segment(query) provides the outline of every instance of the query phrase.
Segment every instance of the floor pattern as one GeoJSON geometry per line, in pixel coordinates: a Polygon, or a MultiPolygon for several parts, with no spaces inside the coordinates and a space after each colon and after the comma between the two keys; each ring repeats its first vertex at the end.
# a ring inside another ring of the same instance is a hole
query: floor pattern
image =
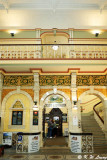
{"type": "Polygon", "coordinates": [[[4,154],[1,158],[0,156],[0,160],[87,160],[85,159],[90,160],[107,160],[107,154],[99,154],[101,155],[95,154],[75,154],[71,153],[71,151],[67,149],[63,149],[65,148],[61,149],[42,149],[38,152],[30,154],[28,153],[25,154],[25,153],[20,154],[15,152],[15,150],[11,149],[6,149],[4,154]]]}

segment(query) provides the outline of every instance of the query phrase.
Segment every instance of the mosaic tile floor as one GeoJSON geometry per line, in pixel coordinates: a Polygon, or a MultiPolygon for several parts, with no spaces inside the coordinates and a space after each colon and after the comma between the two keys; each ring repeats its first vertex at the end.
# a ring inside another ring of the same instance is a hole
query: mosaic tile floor
{"type": "Polygon", "coordinates": [[[39,152],[30,154],[23,154],[25,153],[21,154],[15,153],[15,150],[13,149],[7,149],[6,148],[5,153],[1,158],[0,156],[0,160],[87,160],[85,159],[90,160],[107,160],[107,154],[99,154],[101,155],[95,154],[72,154],[69,149],[64,149],[64,148],[62,149],[41,149],[39,152]]]}

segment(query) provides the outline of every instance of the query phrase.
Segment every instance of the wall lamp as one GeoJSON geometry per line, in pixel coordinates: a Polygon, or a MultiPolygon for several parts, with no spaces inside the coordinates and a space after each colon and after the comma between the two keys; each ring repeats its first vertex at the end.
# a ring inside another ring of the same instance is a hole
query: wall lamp
{"type": "Polygon", "coordinates": [[[77,101],[73,101],[73,109],[77,110],[78,106],[77,108],[77,101]]]}
{"type": "Polygon", "coordinates": [[[100,30],[94,30],[93,33],[95,36],[96,37],[98,37],[101,32],[100,30]]]}
{"type": "Polygon", "coordinates": [[[11,36],[12,36],[13,38],[16,33],[16,31],[10,31],[11,36]]]}
{"type": "Polygon", "coordinates": [[[37,101],[34,101],[33,110],[38,110],[37,101]]]}

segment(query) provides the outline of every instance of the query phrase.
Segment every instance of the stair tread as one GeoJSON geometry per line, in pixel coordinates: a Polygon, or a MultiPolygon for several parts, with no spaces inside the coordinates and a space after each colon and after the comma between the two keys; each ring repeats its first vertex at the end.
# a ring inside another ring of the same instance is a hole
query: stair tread
{"type": "Polygon", "coordinates": [[[107,142],[105,138],[105,136],[103,132],[98,124],[94,118],[94,114],[93,116],[85,116],[83,117],[82,115],[82,122],[81,120],[82,125],[83,133],[88,133],[88,132],[93,134],[93,144],[94,150],[97,154],[97,151],[99,154],[99,152],[103,153],[107,151],[107,142]]]}

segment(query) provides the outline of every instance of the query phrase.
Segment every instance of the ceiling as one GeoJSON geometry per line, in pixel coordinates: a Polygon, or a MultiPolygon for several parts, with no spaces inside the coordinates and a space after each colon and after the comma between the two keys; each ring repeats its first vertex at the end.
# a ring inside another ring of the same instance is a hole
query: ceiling
{"type": "Polygon", "coordinates": [[[47,29],[56,28],[63,29],[67,28],[84,29],[107,29],[107,0],[0,0],[0,29],[13,29],[11,28],[18,29],[31,29],[38,28],[47,29]]]}

